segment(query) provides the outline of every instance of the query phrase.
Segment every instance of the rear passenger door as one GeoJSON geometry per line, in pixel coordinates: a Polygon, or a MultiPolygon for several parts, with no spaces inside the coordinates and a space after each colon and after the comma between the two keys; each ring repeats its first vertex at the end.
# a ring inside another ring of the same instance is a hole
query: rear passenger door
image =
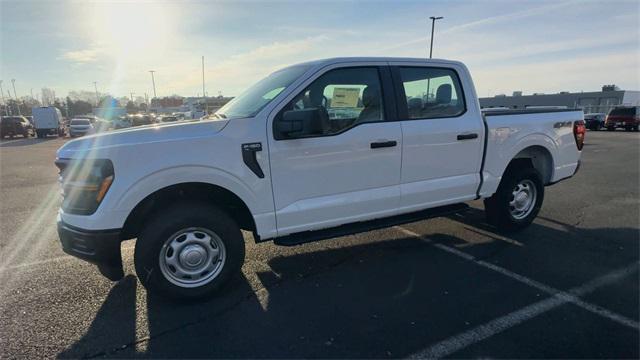
{"type": "Polygon", "coordinates": [[[394,63],[392,69],[393,78],[396,86],[398,109],[403,134],[401,184],[401,211],[408,211],[470,200],[474,198],[480,181],[480,171],[484,142],[484,127],[478,107],[467,103],[466,99],[476,99],[472,84],[467,84],[469,90],[465,91],[458,70],[450,67],[425,66],[412,63],[394,63]]]}

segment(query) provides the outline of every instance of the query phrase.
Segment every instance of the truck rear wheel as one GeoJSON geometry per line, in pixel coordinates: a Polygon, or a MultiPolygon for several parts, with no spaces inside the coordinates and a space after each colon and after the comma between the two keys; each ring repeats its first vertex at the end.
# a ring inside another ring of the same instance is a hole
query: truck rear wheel
{"type": "Polygon", "coordinates": [[[210,295],[221,288],[229,279],[241,269],[245,254],[244,240],[240,230],[235,221],[224,212],[215,207],[206,204],[190,202],[177,205],[159,214],[144,226],[137,240],[134,257],[136,272],[141,282],[150,293],[157,292],[175,298],[198,298],[210,295]]]}
{"type": "Polygon", "coordinates": [[[485,209],[488,222],[501,230],[510,231],[515,231],[520,230],[530,225],[540,210],[544,196],[544,185],[541,179],[540,173],[531,167],[517,168],[515,166],[507,170],[495,194],[484,201],[485,209]]]}

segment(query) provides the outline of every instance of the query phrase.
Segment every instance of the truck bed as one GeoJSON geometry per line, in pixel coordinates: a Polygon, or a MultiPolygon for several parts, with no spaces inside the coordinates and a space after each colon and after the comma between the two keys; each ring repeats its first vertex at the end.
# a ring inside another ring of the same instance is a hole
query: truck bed
{"type": "Polygon", "coordinates": [[[573,175],[577,169],[580,156],[573,134],[573,126],[575,121],[583,120],[584,116],[582,110],[570,109],[524,109],[522,110],[489,110],[483,111],[483,116],[487,133],[484,160],[482,168],[482,184],[478,192],[479,197],[491,196],[496,190],[506,167],[511,159],[517,158],[519,154],[535,155],[533,160],[539,162],[545,170],[542,174],[545,184],[551,184],[573,175]]]}

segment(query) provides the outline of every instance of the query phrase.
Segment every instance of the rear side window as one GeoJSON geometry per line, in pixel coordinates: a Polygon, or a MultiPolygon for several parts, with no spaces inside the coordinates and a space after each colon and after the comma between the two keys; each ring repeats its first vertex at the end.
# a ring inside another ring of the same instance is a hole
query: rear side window
{"type": "Polygon", "coordinates": [[[456,72],[450,69],[422,67],[400,67],[399,71],[406,98],[406,108],[409,119],[423,119],[449,117],[454,117],[460,115],[465,112],[465,108],[464,97],[458,76],[456,72]]]}
{"type": "Polygon", "coordinates": [[[615,108],[610,111],[609,115],[620,116],[635,116],[636,114],[636,108],[634,107],[621,107],[619,108],[615,108]]]}

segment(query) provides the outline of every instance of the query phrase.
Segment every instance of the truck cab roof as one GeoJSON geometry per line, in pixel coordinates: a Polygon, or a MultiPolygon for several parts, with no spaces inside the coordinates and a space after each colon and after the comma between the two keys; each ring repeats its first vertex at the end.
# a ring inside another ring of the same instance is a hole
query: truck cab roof
{"type": "Polygon", "coordinates": [[[319,67],[341,63],[358,62],[412,62],[422,64],[422,65],[431,63],[440,65],[447,64],[461,66],[465,66],[462,62],[453,60],[439,59],[416,58],[402,57],[335,57],[333,58],[328,58],[315,60],[291,65],[292,66],[306,65],[310,66],[319,67]]]}

